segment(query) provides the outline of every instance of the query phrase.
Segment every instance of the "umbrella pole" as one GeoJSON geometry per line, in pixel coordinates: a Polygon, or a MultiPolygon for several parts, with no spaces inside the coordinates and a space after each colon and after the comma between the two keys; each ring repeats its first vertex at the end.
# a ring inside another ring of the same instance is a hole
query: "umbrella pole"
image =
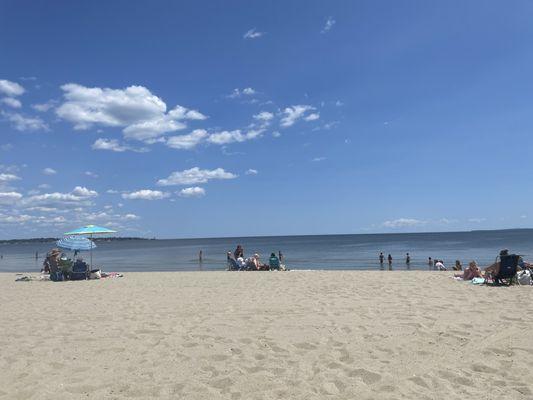
{"type": "MultiPolygon", "coordinates": [[[[93,251],[92,247],[93,247],[91,242],[90,249],[90,270],[94,269],[92,267],[92,249],[93,251]]],[[[92,234],[90,235],[91,241],[92,243],[92,234]]]]}

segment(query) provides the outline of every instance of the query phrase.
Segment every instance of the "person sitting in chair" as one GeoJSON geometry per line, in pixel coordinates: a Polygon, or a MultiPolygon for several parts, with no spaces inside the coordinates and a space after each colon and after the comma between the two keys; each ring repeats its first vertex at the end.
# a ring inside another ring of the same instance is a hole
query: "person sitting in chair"
{"type": "Polygon", "coordinates": [[[269,266],[270,270],[279,270],[280,268],[280,262],[279,258],[274,254],[276,253],[271,253],[271,255],[269,259],[269,266]]]}
{"type": "Polygon", "coordinates": [[[504,249],[500,251],[500,252],[496,262],[491,265],[484,270],[485,276],[487,278],[493,277],[498,275],[500,270],[501,262],[501,257],[504,257],[509,255],[509,251],[506,249],[504,249]]]}
{"type": "Polygon", "coordinates": [[[50,273],[50,280],[55,281],[62,281],[63,279],[62,273],[59,266],[59,261],[61,253],[60,249],[54,248],[47,255],[43,264],[43,271],[50,273]]]}

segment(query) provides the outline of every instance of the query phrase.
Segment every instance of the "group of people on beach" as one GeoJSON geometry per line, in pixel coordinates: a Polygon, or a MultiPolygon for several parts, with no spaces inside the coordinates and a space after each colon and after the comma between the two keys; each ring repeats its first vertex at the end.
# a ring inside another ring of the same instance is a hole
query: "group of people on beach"
{"type": "Polygon", "coordinates": [[[246,271],[244,270],[253,271],[259,271],[280,270],[285,269],[283,263],[283,254],[279,250],[277,256],[273,251],[268,260],[268,264],[261,262],[259,253],[255,253],[249,257],[244,257],[244,248],[240,245],[238,245],[233,253],[230,251],[227,252],[227,258],[228,270],[246,271]]]}
{"type": "MultiPolygon", "coordinates": [[[[427,262],[429,269],[434,269],[440,271],[445,271],[449,269],[445,265],[443,260],[436,258],[428,257],[428,262],[427,262]]],[[[454,265],[451,269],[458,271],[462,271],[463,269],[462,265],[460,260],[456,260],[454,265]]],[[[408,269],[410,268],[411,262],[411,258],[410,253],[406,253],[405,258],[405,263],[408,269]]],[[[385,259],[383,252],[380,252],[379,257],[379,262],[382,267],[384,263],[385,259]]],[[[388,253],[387,260],[390,269],[392,267],[393,259],[392,255],[388,253]]]]}
{"type": "MultiPolygon", "coordinates": [[[[524,271],[528,274],[533,271],[533,264],[524,261],[522,257],[517,255],[510,255],[508,250],[505,249],[500,251],[499,255],[496,261],[483,270],[478,265],[476,261],[470,261],[468,265],[464,270],[460,260],[456,260],[455,263],[451,269],[455,271],[462,271],[453,275],[454,277],[461,280],[472,280],[478,278],[490,281],[499,276],[502,257],[516,257],[515,261],[518,260],[515,270],[519,272],[524,271]]],[[[444,260],[428,257],[428,265],[430,269],[434,269],[440,271],[447,271],[448,269],[444,264],[444,260]]],[[[409,267],[411,260],[409,253],[406,253],[405,264],[409,267]]],[[[385,258],[382,252],[379,255],[379,261],[381,265],[383,265],[385,258]]],[[[389,253],[387,259],[390,269],[392,265],[392,257],[389,253]]],[[[529,275],[533,277],[533,274],[529,275]]]]}
{"type": "MultiPolygon", "coordinates": [[[[458,273],[454,274],[454,277],[464,280],[472,280],[476,278],[479,278],[491,280],[499,275],[501,266],[501,261],[502,257],[509,257],[509,250],[505,249],[500,251],[497,261],[487,267],[482,271],[481,269],[475,261],[471,261],[466,269],[462,273],[458,273]]],[[[516,267],[517,272],[524,271],[531,271],[533,268],[533,264],[525,261],[522,256],[515,256],[518,260],[516,267]]]]}
{"type": "MultiPolygon", "coordinates": [[[[498,275],[500,263],[498,261],[485,268],[483,272],[475,261],[469,262],[468,266],[463,270],[463,266],[460,260],[456,260],[451,269],[455,271],[461,271],[463,272],[455,274],[455,277],[464,279],[465,280],[471,280],[474,278],[483,278],[498,275]]],[[[443,259],[428,257],[428,268],[440,271],[447,271],[448,269],[445,265],[443,259]]],[[[524,261],[522,257],[519,257],[518,270],[532,269],[533,265],[524,261]]],[[[405,259],[405,263],[409,268],[411,261],[411,257],[409,253],[406,253],[405,259]]],[[[379,257],[379,263],[383,266],[385,258],[383,252],[380,252],[379,257]]],[[[509,254],[507,249],[500,251],[499,257],[510,255],[509,254]]],[[[388,254],[387,259],[390,269],[393,260],[392,255],[388,254]]]]}
{"type": "Polygon", "coordinates": [[[70,259],[63,254],[61,250],[57,248],[53,248],[47,253],[40,273],[49,274],[50,280],[54,281],[77,280],[84,279],[89,276],[89,266],[83,259],[77,256],[77,252],[74,253],[75,260],[70,259]]]}

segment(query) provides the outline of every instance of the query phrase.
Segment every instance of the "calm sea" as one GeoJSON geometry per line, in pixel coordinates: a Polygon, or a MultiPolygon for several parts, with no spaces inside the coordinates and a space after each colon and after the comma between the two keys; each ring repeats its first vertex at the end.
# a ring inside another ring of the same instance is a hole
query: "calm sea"
{"type": "MultiPolygon", "coordinates": [[[[452,266],[458,258],[464,264],[474,259],[481,265],[487,265],[493,262],[500,249],[507,248],[512,252],[523,254],[525,259],[533,259],[533,229],[485,231],[439,233],[330,235],[310,236],[283,236],[228,238],[117,241],[109,242],[97,242],[98,248],[93,251],[93,264],[107,271],[160,271],[223,270],[226,266],[226,252],[234,250],[238,243],[245,248],[245,256],[258,252],[265,262],[272,252],[282,251],[287,266],[292,269],[380,269],[378,254],[382,251],[386,256],[390,253],[393,258],[393,269],[406,270],[405,256],[408,251],[411,256],[410,269],[428,269],[427,257],[442,259],[447,266],[452,266]],[[203,263],[198,262],[198,254],[201,249],[203,253],[203,263]]],[[[17,244],[0,244],[0,272],[18,272],[39,271],[46,251],[54,247],[54,243],[23,243],[17,244]],[[34,259],[37,251],[40,258],[34,259]]],[[[90,255],[84,251],[83,256],[88,260],[90,255]]],[[[67,256],[73,254],[66,251],[67,256]]]]}

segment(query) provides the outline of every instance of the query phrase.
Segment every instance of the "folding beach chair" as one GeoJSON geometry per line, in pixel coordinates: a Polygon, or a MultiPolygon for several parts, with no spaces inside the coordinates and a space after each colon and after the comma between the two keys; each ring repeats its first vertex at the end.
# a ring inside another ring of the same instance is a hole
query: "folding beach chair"
{"type": "Polygon", "coordinates": [[[515,254],[505,255],[500,256],[500,268],[498,274],[492,277],[494,285],[503,285],[506,280],[508,285],[512,284],[515,277],[516,277],[518,264],[520,256],[515,254]]]}
{"type": "Polygon", "coordinates": [[[240,268],[238,264],[235,259],[231,258],[229,258],[228,261],[228,270],[233,271],[238,271],[240,268]]]}
{"type": "Polygon", "coordinates": [[[88,277],[89,269],[89,265],[85,262],[81,260],[78,259],[72,266],[72,271],[70,274],[70,279],[73,280],[86,280],[88,277]]]}

